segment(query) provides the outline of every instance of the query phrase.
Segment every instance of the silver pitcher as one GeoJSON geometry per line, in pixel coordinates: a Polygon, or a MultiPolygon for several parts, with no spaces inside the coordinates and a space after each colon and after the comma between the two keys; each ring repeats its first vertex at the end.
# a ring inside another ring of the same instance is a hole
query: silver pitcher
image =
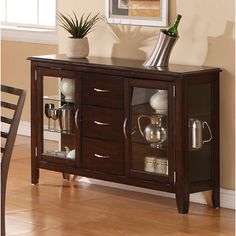
{"type": "Polygon", "coordinates": [[[209,124],[205,121],[201,122],[203,121],[196,119],[191,119],[193,118],[189,119],[189,143],[190,149],[194,150],[202,148],[202,145],[211,141],[212,139],[212,133],[209,124]],[[207,126],[210,136],[210,138],[205,140],[203,140],[203,136],[202,132],[206,125],[206,128],[207,126]]]}
{"type": "Polygon", "coordinates": [[[66,104],[65,104],[60,108],[58,108],[58,113],[59,123],[61,131],[62,132],[66,132],[68,133],[73,131],[74,129],[74,124],[75,116],[74,105],[66,104]]]}
{"type": "Polygon", "coordinates": [[[138,117],[138,124],[139,130],[142,136],[149,142],[151,147],[154,148],[162,148],[167,139],[167,129],[163,127],[162,120],[163,116],[161,115],[149,115],[151,116],[146,115],[142,115],[138,117]],[[142,126],[141,128],[140,120],[143,118],[149,118],[150,120],[150,124],[145,127],[144,131],[142,131],[142,126]]]}
{"type": "Polygon", "coordinates": [[[166,34],[165,35],[165,30],[162,29],[160,32],[159,37],[157,41],[156,45],[150,57],[145,61],[143,65],[146,66],[167,67],[168,67],[170,55],[174,45],[178,37],[172,37],[166,34]]]}

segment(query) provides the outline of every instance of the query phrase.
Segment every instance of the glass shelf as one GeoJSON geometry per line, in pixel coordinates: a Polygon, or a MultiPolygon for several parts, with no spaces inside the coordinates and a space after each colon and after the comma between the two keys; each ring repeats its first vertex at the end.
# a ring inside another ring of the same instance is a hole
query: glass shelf
{"type": "Polygon", "coordinates": [[[132,140],[132,143],[137,144],[144,145],[151,148],[152,149],[169,150],[168,149],[166,145],[164,145],[161,147],[152,147],[149,142],[148,142],[144,140],[132,140]]]}
{"type": "Polygon", "coordinates": [[[73,160],[76,158],[73,158],[67,157],[65,152],[63,151],[47,151],[43,153],[42,154],[42,155],[52,158],[65,159],[69,160],[73,160]]]}
{"type": "Polygon", "coordinates": [[[132,170],[135,171],[137,173],[143,174],[147,175],[146,174],[154,176],[159,176],[168,177],[168,174],[166,174],[154,172],[142,170],[140,170],[134,169],[136,170],[132,170]]]}
{"type": "Polygon", "coordinates": [[[73,136],[75,134],[72,132],[68,132],[59,130],[55,129],[57,130],[53,129],[50,129],[50,130],[46,128],[45,127],[44,131],[49,132],[62,134],[71,135],[73,136]]]}
{"type": "Polygon", "coordinates": [[[146,174],[153,175],[163,176],[167,177],[169,175],[167,174],[162,174],[154,172],[145,171],[141,171],[146,174]]]}
{"type": "Polygon", "coordinates": [[[56,101],[64,103],[74,103],[74,101],[72,100],[67,100],[69,99],[66,100],[62,97],[58,95],[51,95],[49,96],[43,96],[43,99],[46,100],[52,101],[56,101]]]}

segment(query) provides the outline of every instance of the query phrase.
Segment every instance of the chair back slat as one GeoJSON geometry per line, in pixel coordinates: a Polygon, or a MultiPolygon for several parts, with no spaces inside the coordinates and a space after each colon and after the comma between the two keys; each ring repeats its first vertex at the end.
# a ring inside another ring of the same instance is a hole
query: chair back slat
{"type": "Polygon", "coordinates": [[[1,131],[1,138],[5,138],[5,140],[8,136],[8,133],[6,132],[1,131]]]}
{"type": "MultiPolygon", "coordinates": [[[[5,138],[5,146],[3,146],[1,141],[1,151],[2,155],[1,164],[1,236],[5,236],[5,206],[6,190],[6,186],[9,167],[13,149],[16,137],[17,131],[25,100],[26,96],[26,92],[24,90],[7,86],[5,85],[1,85],[1,94],[5,93],[8,95],[15,95],[17,98],[17,104],[10,103],[9,101],[1,101],[1,108],[4,107],[4,111],[2,108],[1,113],[10,111],[10,113],[14,113],[11,118],[7,118],[8,113],[1,116],[1,137],[5,138]],[[7,132],[2,130],[4,122],[9,128],[7,132]]],[[[2,100],[3,95],[0,99],[2,100]]]]}
{"type": "Polygon", "coordinates": [[[12,104],[8,102],[1,101],[1,107],[8,108],[9,109],[16,110],[17,108],[18,107],[14,104],[12,104]]]}
{"type": "Polygon", "coordinates": [[[9,124],[12,124],[13,121],[14,120],[3,116],[0,117],[1,118],[1,122],[9,124]]]}
{"type": "Polygon", "coordinates": [[[20,96],[22,95],[22,91],[25,92],[24,90],[17,88],[12,87],[5,85],[1,85],[1,92],[3,92],[16,95],[20,96]]]}

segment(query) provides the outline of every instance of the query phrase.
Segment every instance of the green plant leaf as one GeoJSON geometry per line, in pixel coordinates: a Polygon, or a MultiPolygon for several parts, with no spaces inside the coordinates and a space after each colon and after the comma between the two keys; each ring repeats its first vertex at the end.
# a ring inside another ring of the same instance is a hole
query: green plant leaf
{"type": "Polygon", "coordinates": [[[59,22],[61,27],[65,29],[68,33],[70,33],[73,38],[83,38],[91,32],[93,31],[95,25],[101,18],[100,14],[98,13],[92,17],[91,18],[91,13],[88,14],[86,18],[85,17],[83,13],[79,20],[77,16],[74,11],[73,13],[73,17],[68,15],[69,16],[67,16],[62,13],[58,12],[57,14],[57,18],[59,22]]]}

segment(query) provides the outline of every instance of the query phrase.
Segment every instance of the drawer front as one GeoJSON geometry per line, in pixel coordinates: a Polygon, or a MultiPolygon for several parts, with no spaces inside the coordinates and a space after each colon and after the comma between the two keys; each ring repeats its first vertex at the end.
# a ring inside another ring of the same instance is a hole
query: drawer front
{"type": "Polygon", "coordinates": [[[85,138],[83,138],[82,143],[82,168],[109,173],[112,174],[123,175],[124,171],[123,149],[123,144],[119,143],[109,142],[100,140],[85,138]]]}
{"type": "Polygon", "coordinates": [[[97,138],[113,140],[118,141],[123,141],[123,122],[124,120],[122,111],[92,106],[85,106],[83,107],[82,116],[82,136],[97,138]]]}
{"type": "Polygon", "coordinates": [[[113,76],[101,75],[90,74],[86,74],[83,76],[82,87],[82,98],[85,104],[90,105],[97,105],[106,107],[117,108],[123,108],[123,80],[113,76]]]}

